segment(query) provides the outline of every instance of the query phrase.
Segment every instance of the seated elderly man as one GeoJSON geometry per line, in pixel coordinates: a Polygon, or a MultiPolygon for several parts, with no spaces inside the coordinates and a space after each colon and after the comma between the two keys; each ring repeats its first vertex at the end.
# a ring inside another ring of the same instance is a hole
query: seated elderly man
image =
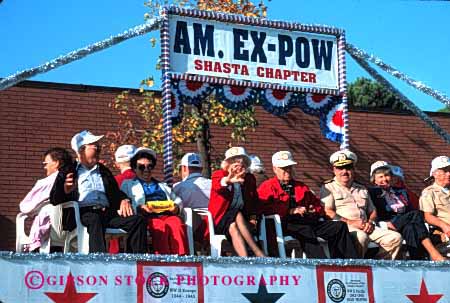
{"type": "MultiPolygon", "coordinates": [[[[176,195],[182,199],[182,206],[194,209],[199,208],[208,208],[210,198],[211,186],[211,180],[202,176],[202,171],[203,165],[199,154],[195,153],[186,153],[181,160],[180,170],[182,181],[175,184],[173,190],[176,195]]],[[[194,212],[193,213],[193,229],[196,234],[203,234],[201,227],[205,227],[202,220],[201,216],[194,212]]]]}
{"type": "Polygon", "coordinates": [[[442,240],[445,241],[450,237],[450,158],[446,156],[439,156],[432,160],[430,174],[434,179],[434,183],[423,190],[419,201],[420,205],[420,209],[424,212],[425,221],[429,224],[438,227],[442,232],[442,240]]]}
{"type": "Polygon", "coordinates": [[[203,165],[200,156],[196,153],[187,153],[182,158],[180,166],[182,181],[174,185],[174,193],[181,198],[183,207],[196,208],[207,208],[209,203],[211,187],[211,180],[202,176],[202,171],[203,165]]]}
{"type": "Polygon", "coordinates": [[[347,223],[349,231],[356,237],[357,250],[362,258],[366,252],[369,241],[373,241],[381,246],[378,257],[389,259],[396,259],[401,247],[402,239],[401,235],[397,232],[390,230],[385,230],[376,226],[377,213],[366,188],[362,185],[354,181],[354,166],[357,162],[357,157],[353,152],[346,150],[342,150],[331,155],[330,159],[330,163],[333,167],[334,178],[325,182],[321,189],[320,194],[321,200],[325,208],[325,212],[330,219],[337,220],[347,223]]]}
{"type": "Polygon", "coordinates": [[[72,149],[77,153],[78,161],[71,171],[60,171],[57,177],[49,199],[54,206],[69,201],[78,201],[80,209],[80,215],[81,223],[86,226],[89,236],[89,252],[106,252],[105,233],[105,228],[121,228],[128,232],[128,246],[129,252],[138,253],[145,253],[147,240],[145,220],[140,216],[134,215],[132,206],[128,198],[119,188],[110,170],[99,162],[100,150],[98,142],[103,136],[96,136],[86,130],[75,135],[71,141],[72,149]]]}
{"type": "Polygon", "coordinates": [[[262,161],[258,156],[254,155],[250,155],[251,163],[250,167],[249,168],[249,172],[255,176],[257,186],[258,186],[268,179],[267,175],[265,174],[265,170],[264,165],[262,161]]]}
{"type": "Polygon", "coordinates": [[[358,255],[346,224],[342,222],[329,221],[323,220],[324,215],[323,208],[319,200],[304,183],[295,180],[294,167],[297,163],[293,159],[292,154],[288,151],[279,151],[272,156],[273,170],[276,176],[264,182],[258,187],[258,193],[261,203],[262,212],[268,215],[276,213],[280,215],[283,225],[283,233],[292,236],[300,241],[308,257],[313,258],[327,258],[316,237],[320,237],[328,241],[331,258],[357,258],[358,255]]]}

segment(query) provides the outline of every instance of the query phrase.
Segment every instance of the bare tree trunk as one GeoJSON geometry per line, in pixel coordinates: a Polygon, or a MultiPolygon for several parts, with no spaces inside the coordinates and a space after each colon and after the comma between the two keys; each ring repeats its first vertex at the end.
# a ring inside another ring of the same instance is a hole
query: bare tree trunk
{"type": "MultiPolygon", "coordinates": [[[[210,179],[211,175],[211,153],[210,138],[211,140],[210,132],[209,121],[206,114],[202,111],[205,110],[207,114],[209,109],[203,109],[201,104],[197,108],[199,114],[202,118],[201,130],[197,132],[196,140],[197,142],[197,148],[203,163],[203,168],[202,175],[210,179]]],[[[205,105],[208,107],[210,105],[205,105]]]]}

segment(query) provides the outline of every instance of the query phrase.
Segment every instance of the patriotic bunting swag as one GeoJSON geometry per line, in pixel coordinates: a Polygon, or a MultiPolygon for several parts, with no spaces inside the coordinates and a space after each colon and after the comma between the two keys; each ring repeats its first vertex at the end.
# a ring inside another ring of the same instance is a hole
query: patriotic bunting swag
{"type": "Polygon", "coordinates": [[[279,116],[286,115],[293,107],[301,108],[304,113],[320,117],[320,123],[322,132],[326,138],[336,142],[342,142],[343,127],[342,112],[343,108],[341,98],[336,96],[319,94],[290,92],[282,90],[262,89],[248,87],[207,83],[187,80],[176,80],[172,80],[174,86],[172,100],[172,119],[173,123],[178,123],[182,120],[183,104],[198,105],[211,94],[215,92],[217,100],[228,109],[237,110],[243,110],[255,104],[260,104],[265,110],[274,115],[279,116]]]}
{"type": "Polygon", "coordinates": [[[296,103],[297,98],[297,94],[290,92],[279,90],[266,89],[262,91],[261,96],[261,104],[265,110],[275,115],[280,116],[285,114],[290,111],[290,110],[296,103]]]}
{"type": "Polygon", "coordinates": [[[209,84],[205,82],[187,81],[179,81],[177,85],[178,89],[177,90],[178,94],[183,102],[187,104],[196,105],[200,104],[203,100],[205,98],[210,95],[214,88],[209,84]]]}
{"type": "Polygon", "coordinates": [[[177,92],[173,86],[172,90],[171,99],[171,110],[172,124],[176,124],[180,123],[183,117],[183,104],[180,99],[180,95],[173,92],[177,92]]]}
{"type": "Polygon", "coordinates": [[[220,86],[219,84],[216,88],[216,95],[218,99],[226,108],[236,110],[241,110],[253,105],[256,100],[259,92],[255,89],[248,87],[234,86],[226,85],[220,86]]]}
{"type": "Polygon", "coordinates": [[[336,105],[331,109],[327,112],[323,113],[320,118],[320,126],[322,132],[326,138],[336,142],[342,142],[343,135],[344,131],[344,121],[343,117],[344,111],[344,103],[340,103],[336,105]]]}

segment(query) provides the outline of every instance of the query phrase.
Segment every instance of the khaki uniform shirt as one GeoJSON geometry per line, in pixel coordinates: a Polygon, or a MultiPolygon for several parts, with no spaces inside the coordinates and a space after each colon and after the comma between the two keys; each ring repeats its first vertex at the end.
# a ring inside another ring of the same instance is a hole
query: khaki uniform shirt
{"type": "Polygon", "coordinates": [[[325,207],[336,211],[337,215],[350,220],[359,220],[357,219],[367,220],[369,215],[375,208],[371,200],[367,189],[362,185],[356,182],[353,182],[350,188],[348,188],[338,183],[335,177],[334,179],[326,182],[322,185],[320,192],[320,198],[325,207]]]}
{"type": "Polygon", "coordinates": [[[450,225],[450,190],[444,188],[434,183],[433,185],[429,186],[423,190],[419,202],[420,208],[423,212],[427,212],[437,217],[446,223],[450,225]]]}

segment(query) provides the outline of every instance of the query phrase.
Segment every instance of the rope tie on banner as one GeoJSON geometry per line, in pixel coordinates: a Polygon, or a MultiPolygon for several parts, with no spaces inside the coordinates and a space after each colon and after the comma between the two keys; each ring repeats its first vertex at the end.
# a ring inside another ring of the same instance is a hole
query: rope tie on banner
{"type": "Polygon", "coordinates": [[[450,98],[444,94],[436,90],[435,90],[421,82],[413,79],[390,65],[383,62],[383,60],[373,55],[368,54],[362,50],[349,43],[346,44],[346,49],[352,57],[356,57],[364,60],[368,60],[378,66],[383,70],[395,77],[404,81],[415,88],[424,93],[431,96],[444,104],[450,109],[450,98]]]}
{"type": "Polygon", "coordinates": [[[39,66],[18,72],[12,75],[0,80],[0,90],[4,90],[15,85],[16,84],[39,74],[44,73],[77,60],[79,60],[93,53],[103,50],[127,40],[150,32],[159,28],[161,20],[160,18],[155,18],[150,20],[145,24],[136,26],[120,34],[111,37],[74,51],[47,62],[39,66]]]}
{"type": "Polygon", "coordinates": [[[350,53],[353,59],[365,70],[377,81],[386,87],[399,97],[400,101],[411,111],[430,127],[441,137],[448,143],[450,143],[450,136],[445,130],[440,127],[441,126],[423,112],[411,101],[398,90],[388,81],[382,76],[373,68],[369,64],[365,59],[350,53]]]}

